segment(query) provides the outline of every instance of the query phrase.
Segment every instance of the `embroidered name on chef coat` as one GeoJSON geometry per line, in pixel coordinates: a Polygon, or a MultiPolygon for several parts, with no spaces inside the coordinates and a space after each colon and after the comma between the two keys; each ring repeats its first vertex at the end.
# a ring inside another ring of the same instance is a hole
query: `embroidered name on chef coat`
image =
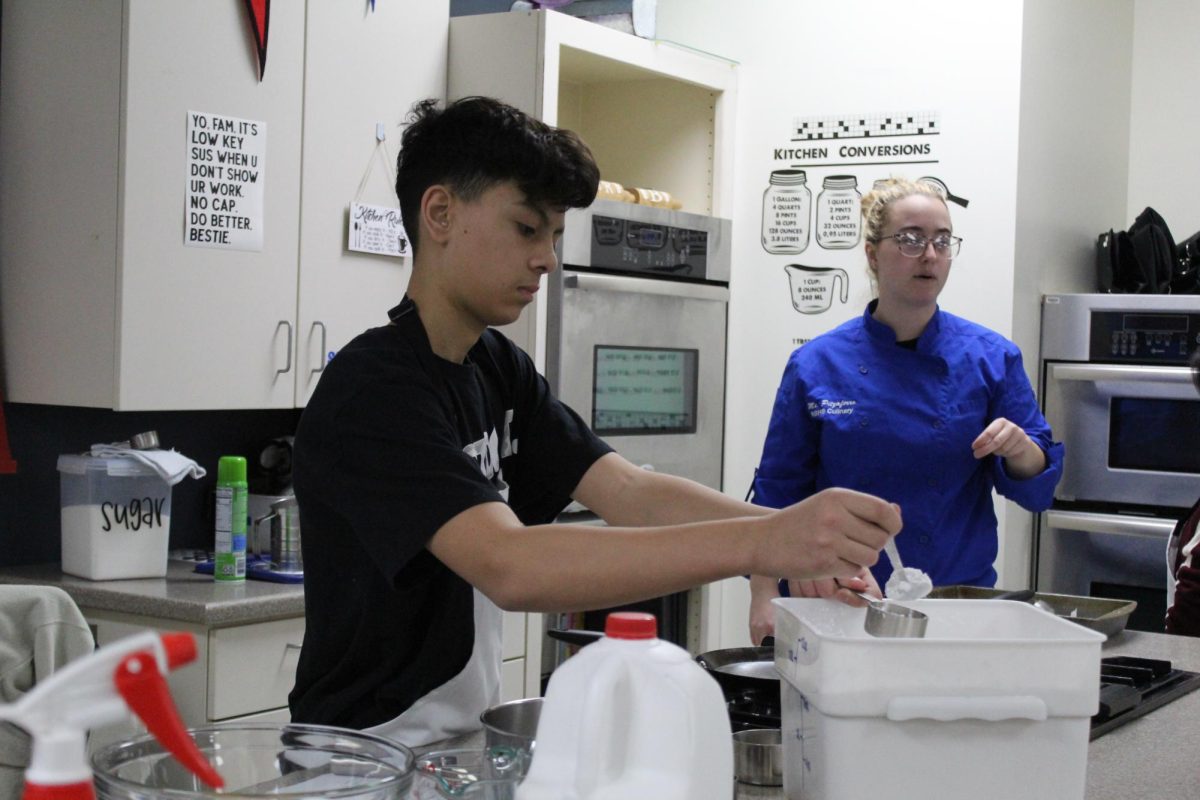
{"type": "Polygon", "coordinates": [[[856,400],[834,400],[822,399],[818,401],[810,401],[807,405],[807,409],[811,418],[821,418],[826,416],[843,415],[853,415],[856,400]]]}

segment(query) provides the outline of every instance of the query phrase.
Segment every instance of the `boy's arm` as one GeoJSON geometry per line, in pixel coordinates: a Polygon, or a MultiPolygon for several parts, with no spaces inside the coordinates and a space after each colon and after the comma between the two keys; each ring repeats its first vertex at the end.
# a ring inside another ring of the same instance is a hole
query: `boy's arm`
{"type": "Polygon", "coordinates": [[[596,461],[584,475],[573,494],[574,498],[612,525],[638,527],[665,525],[736,517],[765,515],[772,510],[741,501],[688,479],[639,468],[617,453],[609,453],[596,461]]]}
{"type": "Polygon", "coordinates": [[[901,528],[898,511],[877,497],[833,488],[779,512],[760,509],[680,479],[649,472],[648,480],[615,463],[612,453],[596,462],[581,482],[575,496],[617,526],[600,531],[591,526],[559,525],[524,526],[505,503],[486,503],[472,507],[449,520],[427,544],[435,556],[504,609],[534,611],[568,611],[612,606],[678,591],[723,578],[751,574],[809,578],[827,576],[851,577],[875,562],[887,537],[901,528]]]}

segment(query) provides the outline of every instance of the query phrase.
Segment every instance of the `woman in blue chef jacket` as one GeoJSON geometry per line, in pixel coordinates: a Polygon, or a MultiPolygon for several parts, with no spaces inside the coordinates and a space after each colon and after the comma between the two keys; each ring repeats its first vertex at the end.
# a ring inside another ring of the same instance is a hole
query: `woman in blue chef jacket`
{"type": "MultiPolygon", "coordinates": [[[[862,199],[865,253],[878,296],[861,315],[793,351],[784,371],[752,489],[754,503],[778,509],[832,485],[872,493],[900,505],[905,525],[895,541],[904,565],[924,569],[936,585],[994,586],[998,541],[991,489],[1035,512],[1048,507],[1061,474],[1063,451],[1040,412],[1017,345],[997,333],[942,310],[937,302],[962,242],[953,233],[947,202],[932,184],[893,179],[878,185],[862,199]]],[[[753,575],[750,626],[755,643],[774,630],[771,599],[783,593],[826,597],[848,590],[833,581],[785,583],[753,575]]],[[[870,570],[877,584],[884,585],[893,567],[884,557],[870,570]]]]}

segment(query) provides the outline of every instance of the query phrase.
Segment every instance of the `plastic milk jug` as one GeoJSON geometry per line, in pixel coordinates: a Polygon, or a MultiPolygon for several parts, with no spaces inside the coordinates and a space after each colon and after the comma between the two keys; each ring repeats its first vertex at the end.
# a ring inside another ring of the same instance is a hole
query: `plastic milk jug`
{"type": "Polygon", "coordinates": [[[618,612],[608,615],[604,637],[583,648],[552,674],[539,718],[534,755],[527,776],[516,792],[516,800],[628,800],[634,798],[681,800],[730,799],[733,795],[733,762],[731,730],[726,704],[718,684],[683,648],[657,638],[657,625],[653,614],[618,612]]]}

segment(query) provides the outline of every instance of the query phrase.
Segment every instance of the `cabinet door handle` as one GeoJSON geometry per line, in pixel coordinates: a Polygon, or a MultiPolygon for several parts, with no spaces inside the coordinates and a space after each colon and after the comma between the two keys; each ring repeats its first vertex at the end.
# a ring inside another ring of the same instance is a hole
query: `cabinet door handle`
{"type": "Polygon", "coordinates": [[[313,321],[312,328],[320,327],[321,334],[320,357],[320,363],[318,367],[312,369],[310,373],[317,374],[323,372],[326,364],[326,327],[322,321],[313,321]]]}
{"type": "Polygon", "coordinates": [[[292,367],[292,345],[293,331],[292,324],[287,320],[280,320],[277,325],[276,331],[282,326],[286,326],[287,330],[287,359],[285,367],[276,371],[276,376],[289,372],[292,367]]]}

